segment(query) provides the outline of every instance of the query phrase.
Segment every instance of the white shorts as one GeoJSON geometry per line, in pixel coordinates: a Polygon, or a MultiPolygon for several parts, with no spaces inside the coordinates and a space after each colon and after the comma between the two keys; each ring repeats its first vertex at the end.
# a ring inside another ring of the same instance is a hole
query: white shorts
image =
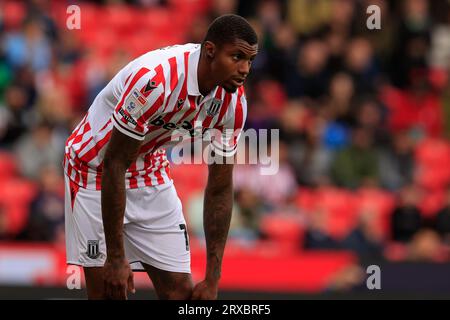
{"type": "MultiPolygon", "coordinates": [[[[172,182],[165,185],[126,190],[126,206],[124,218],[124,244],[125,254],[133,270],[144,270],[141,262],[166,271],[175,272],[190,273],[190,263],[189,240],[185,220],[183,215],[181,202],[172,182]]],[[[106,247],[102,220],[101,203],[101,191],[79,188],[65,175],[65,219],[67,263],[88,267],[102,267],[106,259],[106,247]]]]}

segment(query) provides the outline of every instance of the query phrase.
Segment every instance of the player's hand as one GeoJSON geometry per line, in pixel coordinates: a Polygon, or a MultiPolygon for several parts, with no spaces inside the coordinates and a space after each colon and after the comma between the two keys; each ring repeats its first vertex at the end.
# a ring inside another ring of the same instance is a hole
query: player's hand
{"type": "Polygon", "coordinates": [[[191,299],[194,300],[215,300],[217,299],[218,291],[218,282],[216,281],[209,281],[205,279],[194,287],[191,299]]]}
{"type": "Polygon", "coordinates": [[[104,285],[105,295],[107,299],[123,300],[127,299],[127,292],[135,293],[134,283],[133,278],[133,273],[127,260],[125,259],[107,259],[104,266],[104,285]]]}

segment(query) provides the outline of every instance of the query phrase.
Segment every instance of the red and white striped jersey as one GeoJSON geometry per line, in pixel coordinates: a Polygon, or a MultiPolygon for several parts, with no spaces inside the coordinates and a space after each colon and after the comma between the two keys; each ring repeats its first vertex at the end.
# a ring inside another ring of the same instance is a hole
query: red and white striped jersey
{"type": "Polygon", "coordinates": [[[221,150],[211,142],[211,147],[218,153],[228,156],[234,155],[239,137],[245,121],[247,112],[247,105],[243,86],[234,93],[228,93],[219,85],[206,96],[200,95],[197,78],[197,69],[200,56],[201,44],[187,44],[167,47],[149,52],[132,61],[122,69],[96,97],[85,116],[66,141],[64,164],[65,173],[82,188],[100,190],[104,154],[110,138],[113,127],[132,138],[143,141],[138,158],[129,168],[126,173],[126,189],[165,184],[172,181],[165,149],[174,143],[171,137],[173,131],[181,128],[189,130],[193,128],[214,128],[224,132],[234,132],[233,137],[223,145],[221,150]]]}

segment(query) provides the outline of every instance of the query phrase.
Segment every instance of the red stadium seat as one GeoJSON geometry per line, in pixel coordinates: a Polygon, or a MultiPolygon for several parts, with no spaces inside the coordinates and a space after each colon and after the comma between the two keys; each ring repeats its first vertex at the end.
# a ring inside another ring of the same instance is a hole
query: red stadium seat
{"type": "Polygon", "coordinates": [[[176,12],[181,12],[183,13],[185,17],[194,15],[200,13],[206,13],[206,12],[209,8],[211,4],[209,0],[169,0],[169,4],[172,10],[176,12]]]}
{"type": "Polygon", "coordinates": [[[173,178],[177,192],[184,205],[186,204],[191,196],[192,195],[200,191],[203,191],[206,185],[207,177],[207,165],[183,164],[179,165],[171,165],[171,177],[173,178]]]}
{"type": "Polygon", "coordinates": [[[316,202],[317,202],[316,195],[315,191],[311,189],[301,187],[303,188],[299,188],[299,190],[297,194],[296,203],[299,208],[299,212],[304,212],[308,213],[312,212],[315,208],[316,202]]]}
{"type": "Polygon", "coordinates": [[[5,209],[7,215],[8,227],[8,231],[12,234],[14,234],[21,230],[26,222],[28,215],[29,204],[36,192],[36,187],[33,183],[20,179],[15,178],[5,181],[0,181],[0,203],[5,209]]]}
{"type": "Polygon", "coordinates": [[[35,194],[36,190],[35,184],[26,180],[15,178],[0,182],[0,201],[4,203],[14,203],[21,204],[28,203],[32,199],[35,194]]]}
{"type": "Polygon", "coordinates": [[[396,203],[396,200],[394,195],[388,192],[379,189],[371,188],[364,188],[357,191],[356,195],[358,204],[358,209],[360,213],[364,210],[370,210],[375,216],[373,222],[375,225],[374,227],[380,232],[385,239],[388,238],[390,230],[390,215],[396,203]]]}
{"type": "Polygon", "coordinates": [[[0,152],[0,183],[8,179],[17,175],[18,171],[16,160],[14,157],[14,155],[6,152],[0,152]]]}
{"type": "Polygon", "coordinates": [[[154,9],[142,11],[140,17],[144,28],[148,31],[152,31],[156,33],[163,33],[170,32],[173,27],[172,24],[174,23],[172,14],[169,10],[162,8],[152,8],[154,9]]]}
{"type": "Polygon", "coordinates": [[[0,6],[0,12],[2,12],[2,16],[3,22],[7,30],[8,29],[15,29],[20,27],[26,15],[26,8],[24,2],[14,1],[2,1],[2,4],[0,6]]]}
{"type": "Polygon", "coordinates": [[[437,189],[445,187],[450,181],[450,166],[447,165],[450,163],[450,146],[448,142],[442,139],[426,139],[417,145],[415,153],[415,157],[417,162],[417,168],[415,177],[417,182],[423,187],[431,189],[437,189]]]}
{"type": "Polygon", "coordinates": [[[303,232],[303,227],[300,223],[298,217],[284,214],[280,214],[274,213],[275,214],[264,215],[261,221],[260,228],[263,233],[268,236],[270,240],[274,241],[285,248],[289,248],[295,251],[301,248],[301,235],[303,232]]]}
{"type": "Polygon", "coordinates": [[[422,212],[424,217],[430,217],[434,216],[437,212],[439,210],[445,205],[446,201],[446,193],[443,189],[437,190],[431,190],[427,192],[426,191],[422,200],[419,204],[421,212],[422,212]]]}
{"type": "Polygon", "coordinates": [[[129,6],[123,5],[110,5],[102,9],[103,21],[103,27],[112,30],[117,33],[132,32],[141,28],[140,21],[135,17],[140,13],[129,6]]]}
{"type": "Polygon", "coordinates": [[[349,233],[356,223],[357,221],[358,210],[355,196],[350,192],[346,190],[334,188],[325,188],[318,190],[316,208],[325,211],[327,215],[328,231],[330,235],[336,238],[343,238],[349,233]]]}

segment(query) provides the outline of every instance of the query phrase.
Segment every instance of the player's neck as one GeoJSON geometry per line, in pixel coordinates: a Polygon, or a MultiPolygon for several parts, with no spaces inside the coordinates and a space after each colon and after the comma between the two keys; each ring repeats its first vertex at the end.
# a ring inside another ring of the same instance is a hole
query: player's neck
{"type": "Polygon", "coordinates": [[[210,66],[208,62],[206,57],[204,56],[204,52],[201,52],[198,65],[197,74],[198,84],[200,93],[204,96],[208,95],[214,88],[218,85],[211,72],[210,66]]]}

